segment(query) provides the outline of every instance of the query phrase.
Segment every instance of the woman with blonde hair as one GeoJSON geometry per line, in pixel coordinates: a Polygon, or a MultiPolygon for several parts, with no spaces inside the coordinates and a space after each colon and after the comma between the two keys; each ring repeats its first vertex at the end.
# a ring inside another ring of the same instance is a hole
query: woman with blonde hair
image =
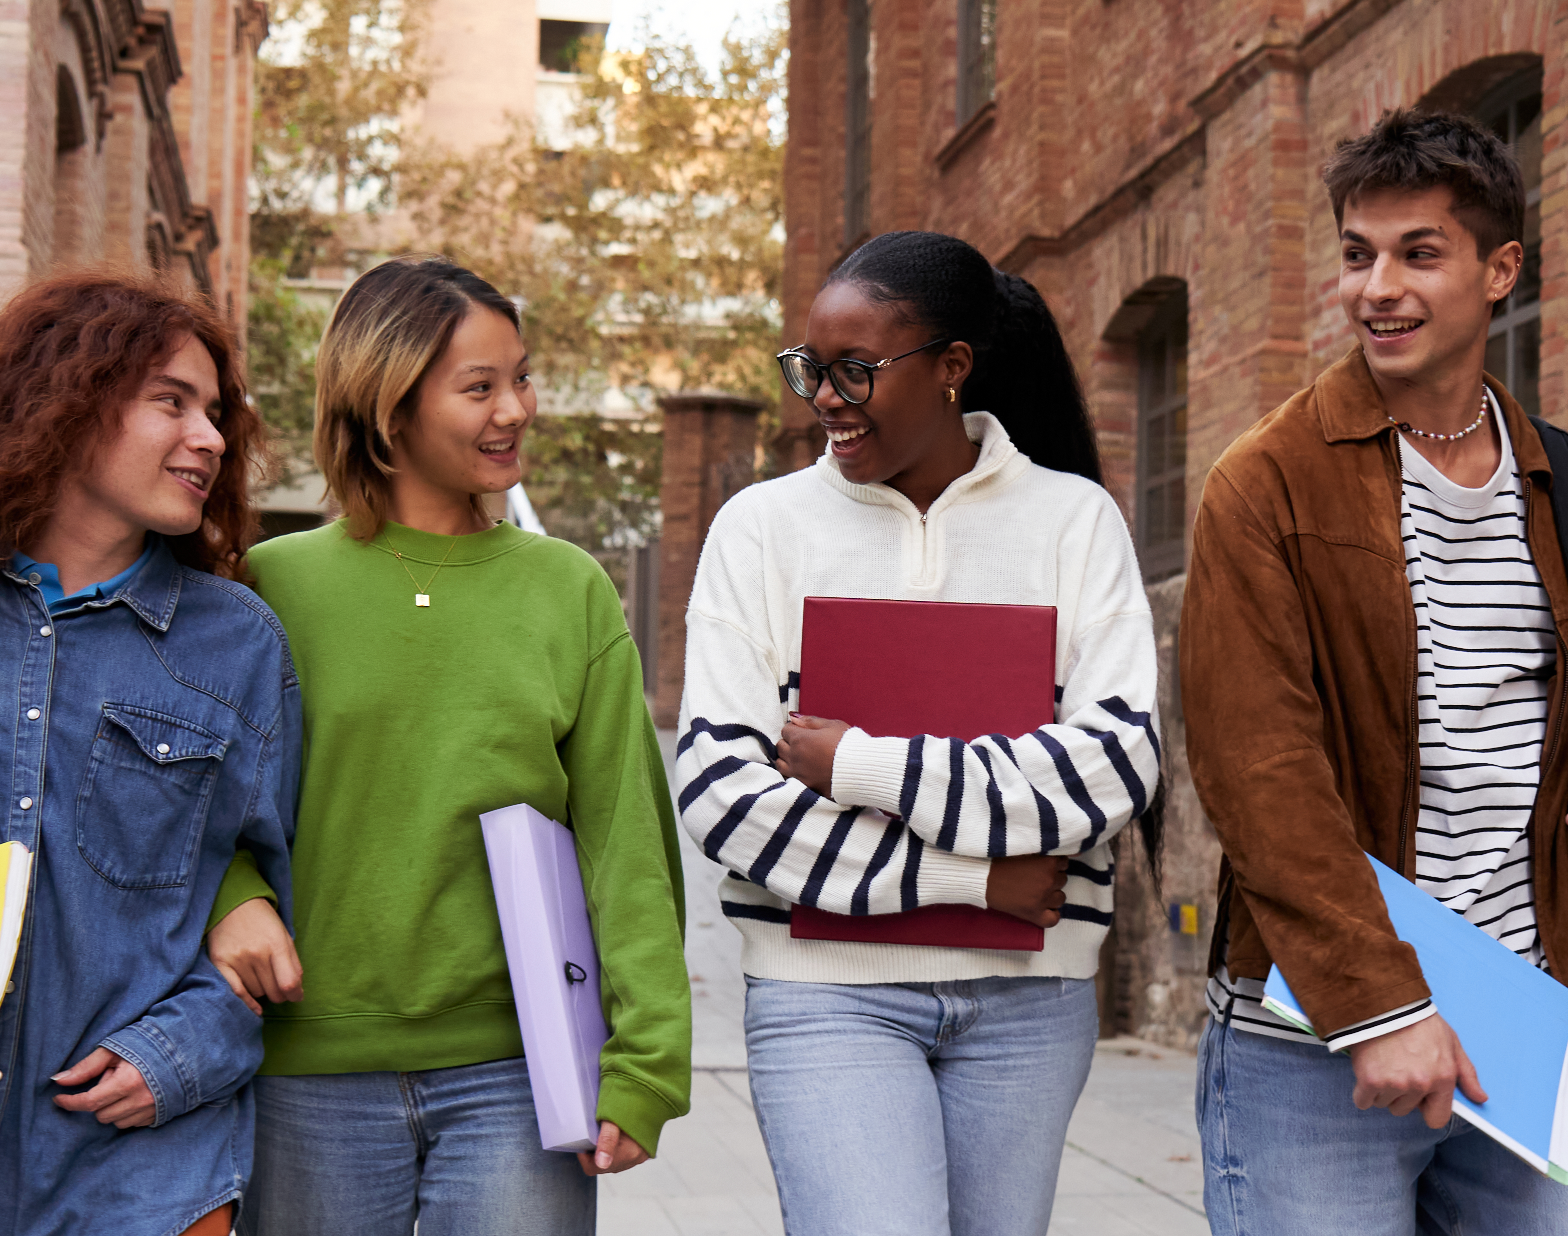
{"type": "MultiPolygon", "coordinates": [[[[683,908],[673,811],[642,689],[640,665],[614,587],[591,557],[567,543],[489,520],[481,500],[518,482],[520,441],[537,408],[515,307],[484,280],[439,257],[392,260],[361,275],[336,307],[319,352],[315,456],[345,516],[331,525],[260,544],[248,558],[259,590],[282,618],[301,674],[306,733],[295,872],[297,942],[306,982],[301,1000],[266,1008],[266,1058],[258,1082],[257,1170],[240,1226],[248,1234],[383,1236],[419,1230],[421,1236],[592,1233],[596,1174],[630,1168],[654,1153],[662,1124],[687,1110],[690,1066],[690,994],[682,952],[683,908]],[[600,1142],[580,1157],[542,1151],[478,816],[521,801],[573,828],[600,955],[609,1039],[601,1057],[600,1142]]],[[[260,998],[269,957],[287,969],[288,940],[254,871],[238,863],[220,897],[209,948],[260,998]]]]}

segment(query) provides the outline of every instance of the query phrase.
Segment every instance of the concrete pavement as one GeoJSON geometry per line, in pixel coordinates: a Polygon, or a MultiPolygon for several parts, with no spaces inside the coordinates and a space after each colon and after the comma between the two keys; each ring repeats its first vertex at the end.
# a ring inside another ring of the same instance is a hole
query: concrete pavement
{"type": "MultiPolygon", "coordinates": [[[[747,1088],[742,1020],[745,988],[739,965],[740,937],[719,912],[717,885],[721,872],[683,835],[688,911],[687,954],[694,1008],[694,1073],[692,1114],[667,1126],[656,1161],[600,1182],[599,1236],[783,1236],[777,1196],[747,1088]]],[[[1061,1168],[1052,1232],[1062,1236],[1203,1236],[1201,1153],[1191,1112],[1195,1061],[1190,1055],[1128,1039],[1103,1041],[1071,1123],[1061,1168]]],[[[667,762],[673,757],[673,732],[660,732],[667,762]]]]}

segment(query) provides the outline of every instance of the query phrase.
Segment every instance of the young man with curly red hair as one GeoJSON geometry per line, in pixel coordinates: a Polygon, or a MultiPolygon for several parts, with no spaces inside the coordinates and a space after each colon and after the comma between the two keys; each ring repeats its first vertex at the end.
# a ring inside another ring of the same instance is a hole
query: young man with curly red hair
{"type": "Polygon", "coordinates": [[[1225,851],[1197,1095],[1209,1219],[1215,1234],[1426,1233],[1561,1236],[1568,1232],[1568,1192],[1452,1111],[1455,1091],[1484,1103],[1487,1085],[1432,998],[1415,951],[1395,934],[1367,853],[1383,861],[1522,958],[1560,978],[1568,974],[1567,763],[1562,744],[1562,633],[1568,629],[1568,579],[1552,513],[1557,487],[1539,429],[1483,365],[1494,308],[1513,290],[1523,264],[1523,179],[1505,144],[1464,116],[1395,112],[1336,150],[1324,173],[1339,230],[1340,300],[1356,343],[1345,357],[1231,444],[1207,478],[1196,522],[1181,634],[1183,692],[1193,781],[1225,851]],[[1317,1031],[1305,1034],[1259,1003],[1275,962],[1317,1031]]]}
{"type": "MultiPolygon", "coordinates": [[[[233,579],[253,529],[247,489],[263,429],[247,400],[232,334],[208,306],[142,278],[91,273],[60,276],[25,289],[0,311],[0,642],[7,664],[0,686],[0,777],[6,786],[0,841],[22,842],[35,859],[26,923],[0,1011],[0,1159],[0,1230],[20,1236],[114,1232],[122,1236],[227,1233],[250,1168],[253,1116],[248,1081],[261,1060],[261,1022],[238,976],[219,973],[201,946],[218,885],[239,848],[252,856],[288,916],[288,866],[300,740],[299,691],[282,629],[266,605],[233,579]]],[[[280,998],[298,991],[297,971],[270,976],[280,998]]]]}

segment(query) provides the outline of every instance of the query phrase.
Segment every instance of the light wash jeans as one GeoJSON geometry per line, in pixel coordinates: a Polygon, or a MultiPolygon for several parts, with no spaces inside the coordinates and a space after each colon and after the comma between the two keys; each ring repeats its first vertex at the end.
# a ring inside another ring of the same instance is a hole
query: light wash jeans
{"type": "Polygon", "coordinates": [[[1443,1129],[1429,1130],[1418,1111],[1397,1119],[1382,1109],[1358,1110],[1351,1099],[1355,1082],[1350,1058],[1311,1044],[1292,1043],[1228,1027],[1210,1019],[1200,1042],[1195,1106],[1204,1152],[1206,1210],[1214,1236],[1324,1236],[1329,1233],[1353,1233],[1357,1236],[1568,1236],[1568,1187],[1550,1181],[1498,1143],[1456,1116],[1443,1129]]]}
{"type": "Polygon", "coordinates": [[[752,1095],[776,1179],[788,1236],[1044,1236],[1048,1227],[1068,1120],[1088,1074],[1097,1032],[1097,1003],[1093,981],[1049,978],[1000,978],[934,983],[843,985],[748,979],[745,1021],[752,1095]]]}
{"type": "Polygon", "coordinates": [[[596,1212],[596,1182],[583,1174],[575,1155],[542,1150],[525,1062],[521,1058],[419,1072],[256,1077],[254,1081],[257,1111],[255,1167],[238,1226],[241,1236],[411,1236],[417,1218],[420,1236],[593,1236],[596,1212]]]}

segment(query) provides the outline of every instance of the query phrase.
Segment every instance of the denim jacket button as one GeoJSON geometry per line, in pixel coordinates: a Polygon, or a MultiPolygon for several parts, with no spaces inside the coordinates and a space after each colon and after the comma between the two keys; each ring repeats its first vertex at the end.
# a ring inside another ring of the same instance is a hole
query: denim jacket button
{"type": "Polygon", "coordinates": [[[52,633],[52,628],[49,626],[44,626],[39,629],[39,634],[43,637],[48,638],[52,633]]]}
{"type": "Polygon", "coordinates": [[[28,710],[26,715],[29,720],[38,720],[41,716],[41,712],[38,708],[33,708],[28,710]]]}
{"type": "Polygon", "coordinates": [[[161,755],[168,755],[171,749],[169,743],[158,743],[156,749],[157,753],[161,755]]]}
{"type": "Polygon", "coordinates": [[[28,584],[37,585],[41,583],[41,575],[35,572],[28,575],[28,584]]]}
{"type": "Polygon", "coordinates": [[[20,808],[25,811],[31,808],[33,804],[33,798],[24,796],[20,799],[19,804],[20,808]]]}

